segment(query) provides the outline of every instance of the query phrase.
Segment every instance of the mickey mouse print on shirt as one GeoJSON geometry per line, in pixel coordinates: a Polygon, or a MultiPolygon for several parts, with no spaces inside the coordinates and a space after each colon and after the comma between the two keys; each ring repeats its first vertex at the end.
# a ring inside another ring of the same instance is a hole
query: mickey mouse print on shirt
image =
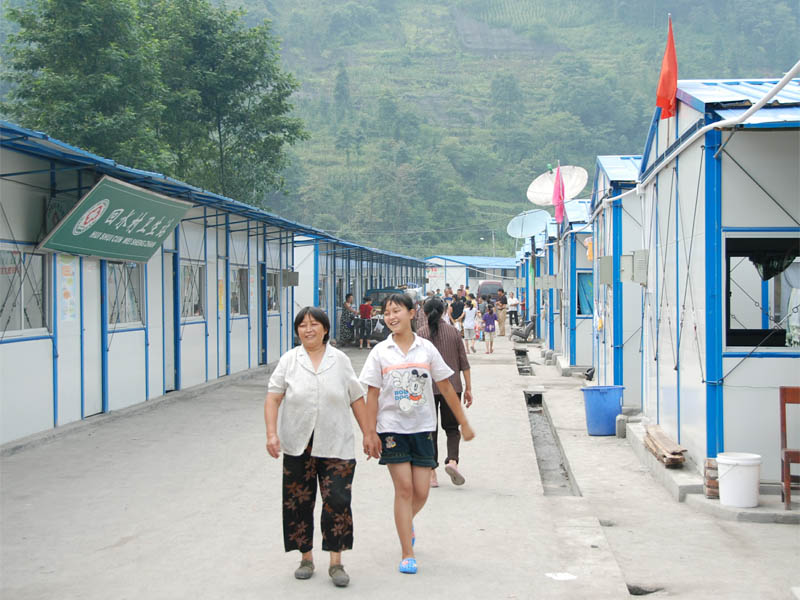
{"type": "Polygon", "coordinates": [[[400,372],[394,370],[391,374],[391,378],[394,389],[394,397],[399,407],[402,412],[410,412],[413,408],[424,405],[426,401],[424,394],[425,384],[429,377],[427,373],[421,372],[417,369],[413,369],[409,371],[407,370],[400,372]]]}

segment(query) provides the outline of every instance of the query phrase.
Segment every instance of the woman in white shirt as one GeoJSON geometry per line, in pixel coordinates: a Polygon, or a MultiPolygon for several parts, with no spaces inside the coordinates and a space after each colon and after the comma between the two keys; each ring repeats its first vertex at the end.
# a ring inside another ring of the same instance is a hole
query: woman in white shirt
{"type": "Polygon", "coordinates": [[[303,345],[284,353],[270,378],[264,411],[267,434],[267,450],[272,457],[278,458],[283,449],[283,516],[284,546],[286,551],[299,550],[303,556],[294,576],[299,579],[309,579],[313,574],[313,513],[318,481],[323,503],[321,526],[324,551],[330,552],[329,574],[336,586],[343,587],[349,583],[349,578],[341,563],[341,552],[352,548],[353,538],[351,503],[351,490],[355,467],[354,436],[350,413],[351,409],[364,435],[364,452],[378,459],[380,452],[380,441],[373,428],[367,428],[367,415],[363,389],[346,354],[328,345],[330,322],[324,311],[315,307],[305,307],[296,315],[293,329],[303,345]]]}
{"type": "Polygon", "coordinates": [[[507,305],[507,311],[509,319],[509,325],[512,326],[516,325],[519,326],[519,308],[520,302],[518,298],[516,298],[514,292],[509,291],[507,305]]]}

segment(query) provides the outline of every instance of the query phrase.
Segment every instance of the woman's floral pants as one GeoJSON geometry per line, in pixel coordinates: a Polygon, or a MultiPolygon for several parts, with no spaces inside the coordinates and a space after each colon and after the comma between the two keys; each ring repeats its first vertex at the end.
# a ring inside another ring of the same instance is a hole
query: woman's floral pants
{"type": "Polygon", "coordinates": [[[356,460],[311,457],[311,443],[301,456],[283,455],[283,518],[284,546],[286,551],[299,550],[304,553],[313,549],[313,516],[318,484],[323,502],[323,507],[321,515],[322,550],[336,552],[351,549],[353,542],[353,522],[351,508],[351,493],[356,460]]]}

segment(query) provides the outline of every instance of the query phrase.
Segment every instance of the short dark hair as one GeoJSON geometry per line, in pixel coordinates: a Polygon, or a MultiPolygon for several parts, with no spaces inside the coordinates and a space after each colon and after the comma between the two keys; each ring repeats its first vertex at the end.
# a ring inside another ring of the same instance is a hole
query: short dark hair
{"type": "Polygon", "coordinates": [[[349,298],[353,297],[353,294],[351,293],[347,293],[345,297],[345,301],[346,300],[349,298]]]}
{"type": "Polygon", "coordinates": [[[389,303],[403,306],[410,311],[414,309],[413,299],[408,295],[404,293],[394,293],[389,295],[383,300],[382,306],[382,310],[384,313],[389,303]]]}
{"type": "Polygon", "coordinates": [[[323,338],[323,343],[327,343],[329,339],[330,323],[328,316],[323,310],[317,307],[310,306],[306,306],[297,313],[294,320],[294,333],[299,337],[298,329],[300,324],[305,320],[306,316],[310,316],[315,321],[321,323],[325,331],[325,334],[323,338]]]}

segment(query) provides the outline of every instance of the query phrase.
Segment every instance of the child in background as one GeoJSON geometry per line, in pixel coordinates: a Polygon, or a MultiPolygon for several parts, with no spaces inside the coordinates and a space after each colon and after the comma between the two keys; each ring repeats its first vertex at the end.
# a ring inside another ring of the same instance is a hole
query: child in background
{"type": "Polygon", "coordinates": [[[367,402],[368,421],[379,435],[382,445],[380,464],[387,465],[395,489],[394,516],[402,553],[399,569],[400,573],[415,574],[418,568],[413,549],[414,541],[413,518],[425,504],[430,488],[431,470],[435,465],[432,433],[437,426],[432,384],[434,380],[460,426],[463,440],[470,441],[474,435],[449,378],[453,373],[431,342],[416,335],[411,326],[415,311],[410,297],[404,294],[392,294],[383,301],[383,319],[393,334],[378,344],[370,351],[359,379],[368,387],[367,402]]]}
{"type": "Polygon", "coordinates": [[[496,324],[498,319],[493,306],[489,304],[483,317],[484,329],[484,338],[487,354],[493,353],[493,343],[495,335],[496,324]]]}

